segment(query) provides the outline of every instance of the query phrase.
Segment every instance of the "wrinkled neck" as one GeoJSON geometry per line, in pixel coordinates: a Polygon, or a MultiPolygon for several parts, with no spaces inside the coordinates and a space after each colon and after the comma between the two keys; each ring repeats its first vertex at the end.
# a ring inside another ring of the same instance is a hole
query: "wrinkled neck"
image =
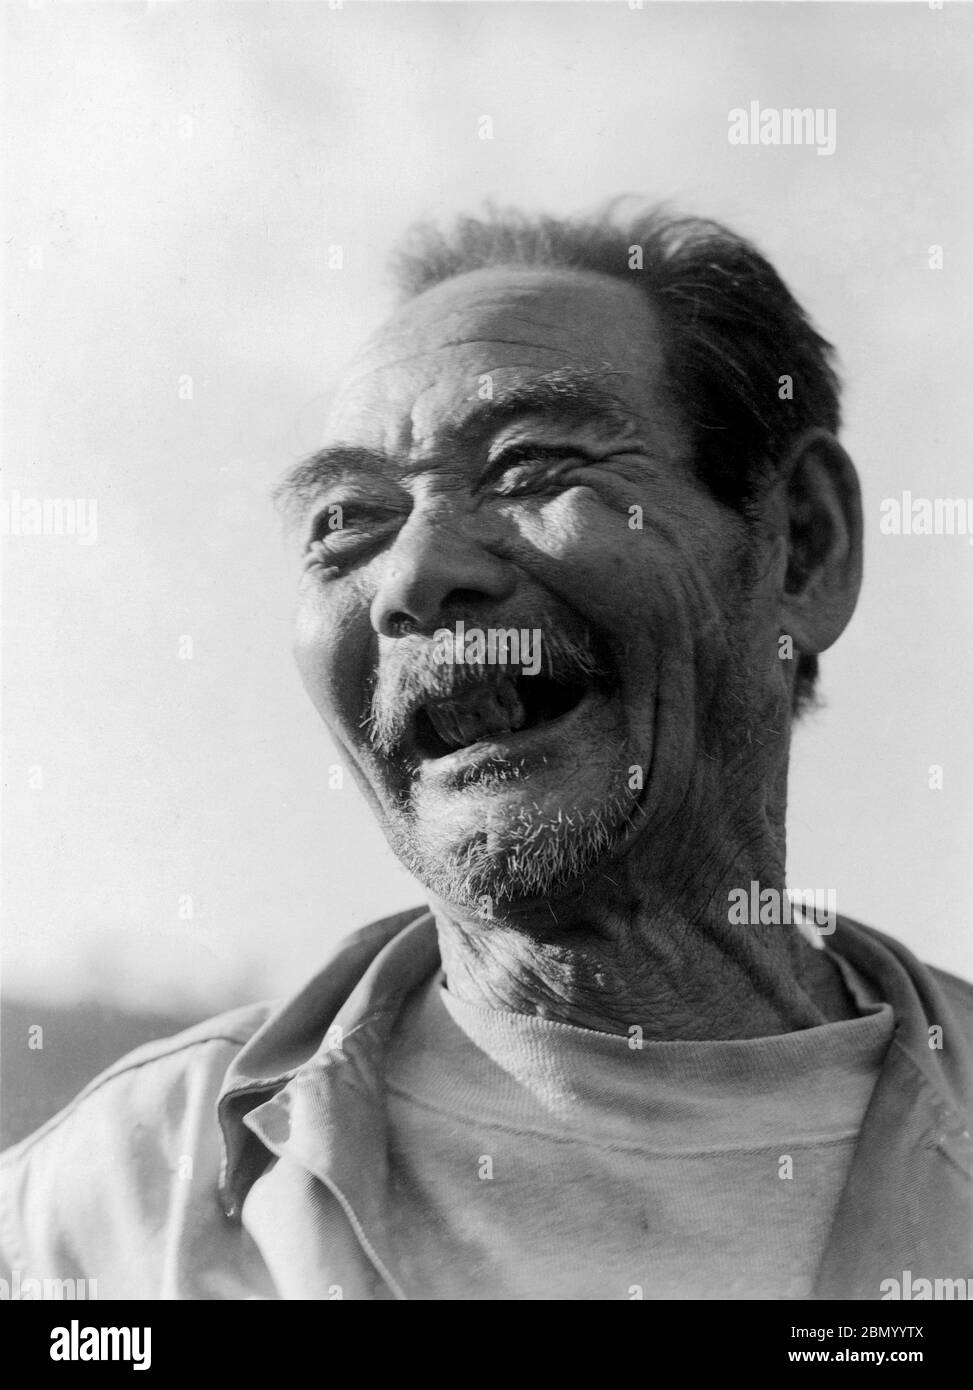
{"type": "Polygon", "coordinates": [[[849,1003],[833,971],[806,942],[794,922],[762,920],[751,911],[754,889],[780,904],[779,920],[789,916],[784,880],[786,765],[782,765],[756,813],[725,802],[714,816],[712,807],[687,807],[662,844],[642,834],[584,884],[556,899],[511,908],[486,921],[434,902],[443,962],[451,994],[470,1004],[540,1017],[600,1031],[627,1034],[636,1026],[647,1040],[703,1040],[768,1036],[818,1026],[834,1017],[849,1016],[849,1003]]]}

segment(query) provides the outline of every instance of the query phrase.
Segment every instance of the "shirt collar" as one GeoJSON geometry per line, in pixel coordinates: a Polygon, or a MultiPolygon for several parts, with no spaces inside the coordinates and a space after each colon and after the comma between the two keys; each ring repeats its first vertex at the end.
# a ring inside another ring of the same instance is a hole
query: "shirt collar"
{"type": "MultiPolygon", "coordinates": [[[[891,1004],[896,1022],[894,1045],[935,1093],[938,1110],[965,1130],[973,1104],[973,1051],[969,1046],[968,1031],[933,971],[921,963],[902,943],[876,930],[846,918],[839,918],[833,949],[873,983],[884,1001],[891,1004]],[[930,1027],[940,1028],[942,1045],[935,1046],[930,1027]]],[[[973,1144],[965,1134],[966,1144],[958,1147],[955,1158],[966,1173],[973,1173],[973,1144]]],[[[960,988],[970,988],[958,981],[960,988]]]]}
{"type": "MultiPolygon", "coordinates": [[[[361,1100],[381,1103],[381,1052],[406,996],[440,966],[435,920],[427,909],[414,909],[370,925],[346,940],[335,957],[297,995],[269,1018],[237,1055],[228,1070],[217,1103],[223,1142],[220,1193],[227,1216],[237,1216],[250,1186],[266,1166],[268,1146],[256,1132],[262,1128],[283,1132],[283,1117],[289,1113],[313,1092],[318,1095],[314,1141],[319,1148],[323,1127],[319,1122],[339,1103],[346,1137],[356,1127],[361,1100]],[[359,1105],[348,1104],[350,1078],[356,1078],[359,1105]]],[[[307,1148],[313,1135],[288,1121],[289,1142],[307,1148]]],[[[354,1145],[345,1144],[343,1151],[354,1153],[354,1145]]]]}

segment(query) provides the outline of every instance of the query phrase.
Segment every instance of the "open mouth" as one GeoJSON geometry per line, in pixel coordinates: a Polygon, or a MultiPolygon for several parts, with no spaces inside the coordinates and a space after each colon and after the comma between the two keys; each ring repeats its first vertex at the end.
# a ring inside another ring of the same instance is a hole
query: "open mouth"
{"type": "Polygon", "coordinates": [[[497,682],[476,684],[447,698],[428,701],[417,710],[415,718],[415,743],[420,756],[429,759],[440,758],[485,740],[499,740],[509,734],[527,731],[551,722],[570,712],[581,702],[588,690],[587,683],[559,681],[541,674],[531,676],[518,672],[503,675],[497,682]]]}

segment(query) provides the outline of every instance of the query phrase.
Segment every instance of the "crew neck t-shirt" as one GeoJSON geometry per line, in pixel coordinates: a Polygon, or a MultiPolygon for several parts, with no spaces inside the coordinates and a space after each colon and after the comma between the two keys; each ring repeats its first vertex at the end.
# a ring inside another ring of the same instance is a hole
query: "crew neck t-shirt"
{"type": "Polygon", "coordinates": [[[860,1014],[855,1018],[782,1035],[747,1040],[650,1042],[467,1004],[449,993],[441,971],[410,998],[390,1039],[387,1084],[389,1136],[388,1234],[399,1280],[408,1297],[433,1300],[800,1299],[809,1296],[868,1103],[893,1031],[893,1012],[845,962],[835,957],[860,1014]]]}

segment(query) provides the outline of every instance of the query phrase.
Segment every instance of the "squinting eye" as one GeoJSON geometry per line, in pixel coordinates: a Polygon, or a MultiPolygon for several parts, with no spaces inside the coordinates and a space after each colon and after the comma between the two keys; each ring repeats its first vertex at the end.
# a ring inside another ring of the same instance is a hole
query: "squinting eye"
{"type": "Polygon", "coordinates": [[[378,523],[384,514],[377,515],[373,510],[348,503],[332,503],[321,509],[314,518],[311,529],[310,542],[330,542],[341,539],[345,535],[357,535],[378,523]]]}
{"type": "Polygon", "coordinates": [[[333,566],[354,550],[366,548],[382,536],[396,519],[397,513],[353,503],[333,503],[321,509],[313,520],[306,549],[307,563],[320,563],[333,566]]]}
{"type": "Polygon", "coordinates": [[[335,534],[340,534],[354,520],[353,510],[345,504],[332,503],[321,509],[314,518],[311,530],[310,542],[330,540],[335,534]]]}
{"type": "Polygon", "coordinates": [[[494,486],[494,492],[506,497],[537,494],[555,491],[561,486],[566,473],[584,465],[585,460],[577,455],[553,454],[538,451],[536,455],[524,456],[501,471],[494,486]]]}

